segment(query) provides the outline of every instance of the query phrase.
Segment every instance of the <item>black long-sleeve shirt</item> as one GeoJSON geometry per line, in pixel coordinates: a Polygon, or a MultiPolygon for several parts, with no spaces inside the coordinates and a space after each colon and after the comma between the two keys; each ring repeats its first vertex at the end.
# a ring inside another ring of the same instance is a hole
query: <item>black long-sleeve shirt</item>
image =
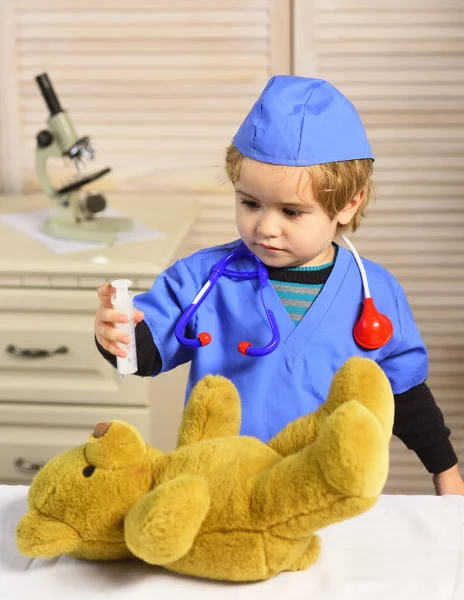
{"type": "MultiPolygon", "coordinates": [[[[429,388],[425,382],[403,393],[394,395],[395,405],[395,414],[393,432],[409,449],[414,451],[429,472],[434,474],[442,472],[457,464],[458,460],[451,443],[449,439],[450,431],[445,424],[442,412],[437,405],[429,388]]],[[[138,367],[137,376],[153,376],[161,370],[162,364],[160,355],[155,345],[150,331],[146,323],[142,321],[136,325],[136,344],[138,367]]],[[[116,367],[116,357],[102,348],[100,344],[96,341],[98,350],[106,360],[116,367]]]]}

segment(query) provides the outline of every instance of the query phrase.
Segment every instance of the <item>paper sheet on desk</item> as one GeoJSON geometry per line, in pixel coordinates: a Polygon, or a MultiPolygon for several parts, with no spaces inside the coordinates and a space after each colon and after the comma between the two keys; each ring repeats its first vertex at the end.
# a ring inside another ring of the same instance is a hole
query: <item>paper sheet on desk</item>
{"type": "MultiPolygon", "coordinates": [[[[73,253],[107,247],[104,243],[80,241],[57,238],[48,235],[42,231],[43,224],[57,210],[53,208],[45,208],[35,211],[31,211],[19,213],[6,214],[1,216],[2,220],[6,223],[40,242],[57,254],[62,254],[73,253]]],[[[152,228],[145,226],[143,223],[133,220],[133,230],[122,232],[118,232],[116,238],[114,245],[118,245],[140,241],[145,241],[164,236],[164,233],[152,228]]],[[[117,217],[122,215],[110,208],[105,210],[105,216],[117,217]]]]}

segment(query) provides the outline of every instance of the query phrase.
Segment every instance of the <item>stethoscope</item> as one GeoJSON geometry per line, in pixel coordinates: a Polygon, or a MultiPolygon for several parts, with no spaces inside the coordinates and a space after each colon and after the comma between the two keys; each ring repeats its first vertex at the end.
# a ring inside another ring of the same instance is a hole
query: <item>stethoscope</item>
{"type": "MultiPolygon", "coordinates": [[[[214,265],[208,279],[176,324],[175,333],[178,342],[190,348],[198,348],[208,345],[211,341],[211,335],[206,332],[202,332],[194,339],[184,337],[183,332],[220,277],[225,276],[231,279],[247,280],[259,278],[259,295],[269,322],[272,337],[269,343],[261,347],[253,347],[249,341],[243,341],[238,344],[238,351],[246,356],[261,357],[271,353],[276,349],[280,342],[280,334],[273,311],[266,308],[263,291],[269,280],[267,269],[260,259],[249,250],[243,242],[214,265]],[[245,258],[254,260],[257,265],[257,271],[235,271],[227,268],[230,263],[245,258]]],[[[355,248],[345,235],[340,235],[342,239],[350,249],[355,259],[361,275],[364,292],[364,304],[362,314],[353,327],[353,336],[358,345],[369,350],[378,349],[386,345],[393,335],[393,326],[389,318],[378,312],[371,296],[364,266],[355,248]]]]}

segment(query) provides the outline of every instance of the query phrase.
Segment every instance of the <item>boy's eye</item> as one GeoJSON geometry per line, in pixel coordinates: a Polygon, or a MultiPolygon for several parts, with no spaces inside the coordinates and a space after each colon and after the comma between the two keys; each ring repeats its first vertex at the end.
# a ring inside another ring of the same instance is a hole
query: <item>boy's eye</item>
{"type": "Polygon", "coordinates": [[[291,209],[285,208],[287,209],[283,209],[284,214],[289,217],[297,217],[301,215],[302,214],[301,212],[297,210],[291,209]]]}
{"type": "Polygon", "coordinates": [[[246,208],[250,209],[254,209],[259,208],[259,206],[257,202],[250,200],[242,200],[242,202],[241,202],[246,208]]]}

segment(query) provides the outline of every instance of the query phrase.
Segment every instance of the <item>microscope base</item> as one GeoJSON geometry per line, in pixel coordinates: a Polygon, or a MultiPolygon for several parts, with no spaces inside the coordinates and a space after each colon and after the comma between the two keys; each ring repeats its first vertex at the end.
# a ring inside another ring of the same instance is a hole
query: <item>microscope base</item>
{"type": "Polygon", "coordinates": [[[72,223],[60,221],[55,216],[44,223],[43,231],[50,236],[67,239],[110,244],[114,243],[116,239],[116,234],[120,231],[128,231],[132,229],[132,220],[128,218],[105,217],[104,216],[72,223]]]}

